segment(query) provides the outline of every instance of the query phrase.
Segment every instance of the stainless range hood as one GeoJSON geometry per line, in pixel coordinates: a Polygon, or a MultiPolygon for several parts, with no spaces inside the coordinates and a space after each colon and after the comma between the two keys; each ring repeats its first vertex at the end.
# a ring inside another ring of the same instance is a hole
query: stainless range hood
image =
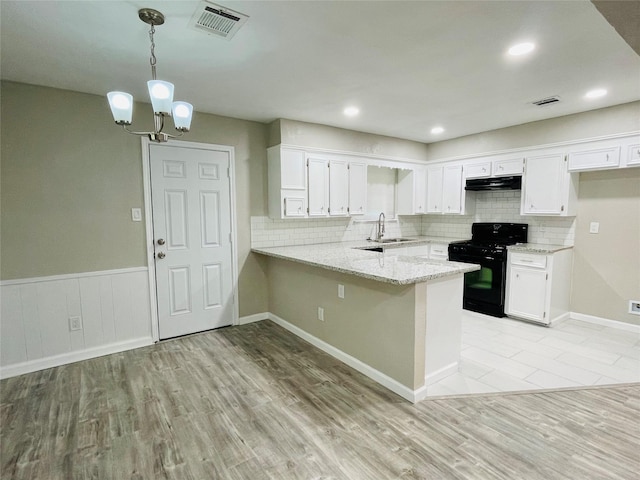
{"type": "Polygon", "coordinates": [[[504,177],[496,177],[473,179],[467,179],[466,182],[465,190],[470,191],[483,191],[506,190],[520,190],[521,188],[522,176],[506,176],[504,177]]]}

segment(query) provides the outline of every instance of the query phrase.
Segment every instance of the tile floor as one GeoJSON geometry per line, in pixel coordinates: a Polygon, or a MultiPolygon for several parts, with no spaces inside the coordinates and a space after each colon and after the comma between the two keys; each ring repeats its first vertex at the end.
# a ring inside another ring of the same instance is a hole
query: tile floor
{"type": "Polygon", "coordinates": [[[567,320],[549,328],[507,318],[497,318],[465,311],[463,319],[463,335],[460,371],[428,387],[428,396],[529,390],[640,382],[640,333],[630,332],[572,319],[567,320]]]}

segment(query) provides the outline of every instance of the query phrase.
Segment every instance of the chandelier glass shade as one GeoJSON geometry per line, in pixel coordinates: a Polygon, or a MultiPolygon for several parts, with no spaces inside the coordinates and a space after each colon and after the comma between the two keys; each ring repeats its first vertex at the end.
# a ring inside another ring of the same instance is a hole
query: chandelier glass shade
{"type": "Polygon", "coordinates": [[[151,9],[141,9],[138,13],[140,20],[152,26],[149,33],[151,44],[151,51],[150,62],[153,79],[147,82],[150,99],[154,114],[154,132],[133,132],[126,127],[132,124],[133,104],[133,95],[120,91],[108,92],[107,97],[115,123],[122,126],[126,132],[136,135],[147,136],[154,142],[165,142],[170,138],[176,138],[189,131],[193,113],[193,106],[187,102],[179,101],[173,102],[174,90],[174,85],[169,82],[156,79],[156,64],[154,36],[155,26],[164,24],[164,15],[158,11],[151,9]],[[179,133],[175,135],[168,134],[163,132],[165,116],[172,116],[175,128],[179,133]]]}

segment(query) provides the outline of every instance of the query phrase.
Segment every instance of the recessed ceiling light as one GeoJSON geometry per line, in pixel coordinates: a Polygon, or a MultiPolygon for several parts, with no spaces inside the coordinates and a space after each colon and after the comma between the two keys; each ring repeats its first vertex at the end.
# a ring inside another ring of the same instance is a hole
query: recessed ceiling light
{"type": "Polygon", "coordinates": [[[355,107],[351,106],[353,107],[348,107],[344,109],[343,114],[350,117],[357,116],[359,113],[359,109],[356,107],[355,107]]]}
{"type": "Polygon", "coordinates": [[[444,128],[440,126],[436,126],[431,129],[431,133],[434,134],[440,134],[444,132],[444,128]]]}
{"type": "Polygon", "coordinates": [[[532,52],[535,48],[535,44],[530,42],[523,43],[517,44],[509,48],[508,53],[513,56],[518,56],[526,54],[532,52]]]}
{"type": "Polygon", "coordinates": [[[585,94],[585,97],[589,99],[593,99],[601,97],[606,95],[608,90],[604,89],[595,89],[590,91],[585,94]]]}

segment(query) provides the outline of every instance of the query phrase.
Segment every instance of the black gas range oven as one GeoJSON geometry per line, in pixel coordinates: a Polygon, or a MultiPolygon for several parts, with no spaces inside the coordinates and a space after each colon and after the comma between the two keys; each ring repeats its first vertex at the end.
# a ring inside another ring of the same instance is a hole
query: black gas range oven
{"type": "Polygon", "coordinates": [[[478,271],[466,273],[464,277],[464,285],[463,308],[469,310],[497,317],[504,317],[505,294],[507,255],[507,245],[527,242],[528,230],[528,224],[508,223],[473,223],[472,228],[472,240],[454,242],[449,245],[449,260],[468,263],[479,264],[482,268],[478,271]]]}

